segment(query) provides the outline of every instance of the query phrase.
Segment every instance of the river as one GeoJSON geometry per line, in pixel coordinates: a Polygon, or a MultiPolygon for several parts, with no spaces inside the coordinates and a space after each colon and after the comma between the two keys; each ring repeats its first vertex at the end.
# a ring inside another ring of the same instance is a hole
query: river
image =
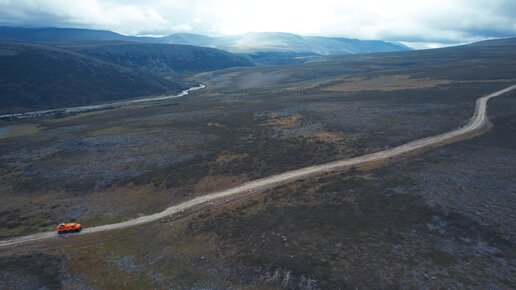
{"type": "MultiPolygon", "coordinates": [[[[206,86],[202,84],[197,85],[174,95],[161,96],[142,98],[138,99],[121,101],[96,105],[83,106],[64,108],[53,109],[36,111],[20,113],[0,115],[0,119],[14,119],[35,118],[44,115],[59,113],[73,113],[91,111],[103,109],[114,108],[132,104],[155,101],[160,101],[175,98],[182,97],[187,95],[193,91],[204,89],[206,86]]],[[[0,135],[2,135],[1,131],[0,135]]]]}

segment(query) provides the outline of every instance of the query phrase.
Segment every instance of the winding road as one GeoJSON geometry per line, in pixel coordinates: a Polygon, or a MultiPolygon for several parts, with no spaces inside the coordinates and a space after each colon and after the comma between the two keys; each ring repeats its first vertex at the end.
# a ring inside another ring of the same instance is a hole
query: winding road
{"type": "MultiPolygon", "coordinates": [[[[487,103],[490,99],[516,89],[516,84],[509,87],[477,99],[474,115],[464,127],[434,136],[413,141],[390,149],[348,159],[341,160],[324,164],[312,166],[294,170],[249,182],[234,188],[229,189],[205,195],[170,207],[158,213],[140,217],[123,222],[93,227],[84,229],[80,234],[81,235],[114,230],[135,226],[159,220],[170,215],[176,214],[193,207],[224,198],[232,197],[241,194],[252,192],[256,192],[275,187],[277,185],[332,171],[339,169],[343,169],[375,162],[383,161],[398,156],[428,147],[434,146],[453,141],[457,138],[466,136],[474,132],[484,129],[488,124],[488,120],[486,115],[487,103]]],[[[57,233],[53,231],[12,238],[6,240],[0,241],[0,248],[18,245],[25,243],[51,239],[58,237],[57,233]]]]}

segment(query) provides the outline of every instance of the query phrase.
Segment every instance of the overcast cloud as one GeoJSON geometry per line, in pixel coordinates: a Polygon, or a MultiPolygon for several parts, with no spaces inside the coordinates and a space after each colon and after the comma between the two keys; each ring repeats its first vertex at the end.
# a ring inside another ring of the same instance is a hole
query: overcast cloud
{"type": "Polygon", "coordinates": [[[0,0],[0,25],[35,27],[48,26],[105,29],[129,35],[162,35],[178,32],[186,32],[213,35],[238,34],[253,31],[278,31],[309,35],[338,36],[365,39],[378,39],[401,42],[418,47],[427,47],[449,45],[470,42],[484,39],[516,36],[516,0],[361,0],[357,1],[331,0],[306,1],[300,0],[262,0],[258,1],[234,0],[83,0],[0,0]]]}

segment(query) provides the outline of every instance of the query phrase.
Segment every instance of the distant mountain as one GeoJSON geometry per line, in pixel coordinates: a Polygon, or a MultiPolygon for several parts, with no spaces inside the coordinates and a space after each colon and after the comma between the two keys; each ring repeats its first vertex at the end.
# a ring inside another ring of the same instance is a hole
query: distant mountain
{"type": "Polygon", "coordinates": [[[168,43],[183,44],[189,44],[199,46],[207,46],[222,49],[234,53],[254,54],[260,52],[283,52],[326,55],[340,55],[360,53],[386,52],[405,51],[411,49],[403,45],[377,40],[362,40],[332,37],[304,36],[288,33],[262,32],[254,32],[233,36],[210,37],[192,34],[175,34],[161,38],[161,41],[168,43]]]}
{"type": "Polygon", "coordinates": [[[188,33],[177,33],[168,36],[160,37],[158,41],[164,43],[179,44],[190,45],[201,46],[206,47],[213,46],[214,38],[208,36],[196,34],[188,33]]]}
{"type": "Polygon", "coordinates": [[[0,113],[16,112],[41,109],[83,105],[149,95],[172,93],[177,92],[187,87],[177,82],[170,81],[156,75],[102,61],[95,58],[52,46],[10,42],[0,42],[0,113]]]}
{"type": "Polygon", "coordinates": [[[141,38],[140,40],[136,37],[126,36],[109,31],[101,30],[80,29],[70,28],[33,28],[11,27],[0,27],[0,40],[11,41],[42,42],[64,42],[87,41],[102,41],[107,40],[111,41],[116,40],[123,41],[152,41],[152,38],[141,38]]]}
{"type": "Polygon", "coordinates": [[[389,52],[411,50],[403,45],[377,40],[362,40],[333,37],[301,36],[289,33],[267,32],[255,32],[231,36],[211,37],[197,34],[179,33],[161,37],[141,37],[125,36],[109,31],[81,29],[59,28],[24,28],[0,27],[0,40],[23,41],[56,42],[101,41],[129,41],[153,43],[181,44],[222,49],[232,53],[249,54],[276,52],[303,54],[334,55],[340,55],[360,53],[389,52]]]}
{"type": "Polygon", "coordinates": [[[211,48],[181,45],[127,42],[104,42],[86,43],[82,42],[73,44],[61,45],[59,46],[105,61],[161,75],[170,75],[178,73],[187,73],[217,70],[232,67],[253,66],[253,63],[242,57],[220,50],[211,48]]]}
{"type": "Polygon", "coordinates": [[[387,52],[393,52],[411,50],[410,48],[401,44],[396,44],[378,40],[363,40],[332,37],[305,37],[313,46],[313,52],[322,55],[338,55],[349,54],[364,53],[387,52]]]}

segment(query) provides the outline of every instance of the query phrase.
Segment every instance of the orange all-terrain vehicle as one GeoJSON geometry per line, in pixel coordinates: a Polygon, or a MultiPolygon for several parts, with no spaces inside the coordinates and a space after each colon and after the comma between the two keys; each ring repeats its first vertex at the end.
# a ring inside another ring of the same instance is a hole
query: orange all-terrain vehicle
{"type": "Polygon", "coordinates": [[[81,224],[73,223],[62,223],[57,226],[58,235],[59,234],[64,234],[69,233],[80,232],[82,228],[81,224]]]}

